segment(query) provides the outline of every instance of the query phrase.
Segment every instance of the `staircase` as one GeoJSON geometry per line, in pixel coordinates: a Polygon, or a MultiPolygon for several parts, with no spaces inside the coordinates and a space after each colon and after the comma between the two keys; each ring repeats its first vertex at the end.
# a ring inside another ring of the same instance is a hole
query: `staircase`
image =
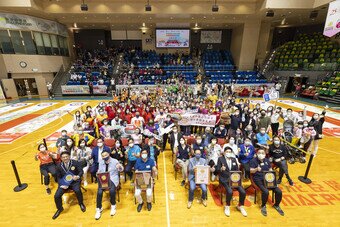
{"type": "Polygon", "coordinates": [[[274,65],[273,63],[276,50],[276,49],[269,53],[264,61],[264,62],[260,70],[261,74],[269,81],[271,81],[274,69],[274,65]]]}
{"type": "Polygon", "coordinates": [[[61,97],[62,95],[62,91],[61,86],[67,84],[70,78],[70,74],[67,72],[70,70],[64,70],[63,64],[59,70],[52,83],[53,93],[56,97],[61,97]]]}
{"type": "Polygon", "coordinates": [[[323,96],[319,96],[319,98],[326,101],[330,103],[339,104],[340,104],[340,92],[337,93],[337,94],[332,97],[323,96]]]}

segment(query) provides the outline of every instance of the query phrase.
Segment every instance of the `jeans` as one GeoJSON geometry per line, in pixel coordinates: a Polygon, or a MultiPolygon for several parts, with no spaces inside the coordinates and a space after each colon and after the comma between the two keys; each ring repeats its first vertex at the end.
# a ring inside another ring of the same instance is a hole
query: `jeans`
{"type": "Polygon", "coordinates": [[[274,162],[274,163],[279,169],[279,179],[282,179],[284,173],[287,177],[287,179],[290,179],[288,172],[288,168],[287,161],[285,160],[283,160],[279,162],[274,162]]]}
{"type": "MultiPolygon", "coordinates": [[[[194,198],[194,192],[196,188],[196,186],[195,179],[193,179],[189,181],[189,201],[192,202],[194,198]]],[[[202,191],[202,199],[205,200],[207,196],[207,185],[205,184],[201,184],[199,185],[202,191]]]]}
{"type": "Polygon", "coordinates": [[[265,206],[268,200],[269,192],[269,190],[274,190],[275,196],[275,206],[279,206],[280,203],[282,199],[282,192],[279,187],[277,187],[273,189],[268,189],[264,186],[264,182],[260,180],[254,180],[254,182],[260,189],[262,193],[262,203],[261,207],[265,206]]]}
{"type": "Polygon", "coordinates": [[[131,179],[132,179],[132,175],[133,175],[132,169],[134,166],[136,162],[137,161],[132,161],[128,160],[128,162],[125,168],[125,172],[127,173],[130,178],[131,179]]]}
{"type": "MultiPolygon", "coordinates": [[[[102,201],[103,193],[105,190],[106,189],[102,189],[100,183],[98,183],[98,187],[96,203],[97,208],[102,208],[102,201]]],[[[111,205],[115,205],[116,203],[116,188],[115,184],[111,181],[111,188],[107,190],[109,190],[110,200],[111,205]]]]}

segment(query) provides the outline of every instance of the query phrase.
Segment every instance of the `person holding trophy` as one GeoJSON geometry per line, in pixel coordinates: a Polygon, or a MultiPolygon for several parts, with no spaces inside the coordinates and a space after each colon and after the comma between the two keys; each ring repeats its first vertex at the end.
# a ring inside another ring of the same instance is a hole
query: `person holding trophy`
{"type": "Polygon", "coordinates": [[[124,168],[119,162],[118,160],[110,157],[110,153],[105,150],[101,152],[102,160],[99,161],[98,172],[97,171],[98,182],[97,201],[95,217],[96,220],[100,219],[103,210],[102,205],[102,199],[104,190],[109,190],[110,199],[111,207],[110,216],[114,216],[116,212],[116,189],[119,184],[119,172],[123,172],[124,168]]]}
{"type": "Polygon", "coordinates": [[[225,215],[229,217],[230,215],[230,205],[232,198],[233,192],[233,188],[237,189],[239,193],[239,203],[237,209],[241,212],[243,216],[247,217],[247,213],[244,208],[244,204],[246,193],[244,189],[241,184],[241,171],[239,171],[239,167],[235,157],[233,157],[234,155],[231,147],[227,147],[223,150],[225,151],[224,156],[219,157],[217,162],[216,171],[219,175],[219,183],[225,188],[226,192],[226,198],[225,215]]]}
{"type": "Polygon", "coordinates": [[[257,157],[253,158],[250,163],[250,171],[253,175],[253,180],[257,187],[261,190],[262,194],[262,199],[261,212],[263,216],[267,216],[266,204],[268,200],[269,190],[274,190],[275,196],[275,202],[273,206],[277,211],[280,215],[284,216],[284,212],[279,206],[282,199],[282,192],[280,188],[276,184],[275,172],[272,172],[271,165],[269,159],[265,158],[266,154],[264,149],[260,148],[257,153],[257,157]]]}
{"type": "Polygon", "coordinates": [[[54,196],[55,203],[57,208],[57,210],[52,219],[56,219],[60,214],[64,210],[62,204],[62,195],[69,189],[74,191],[78,200],[79,205],[82,212],[86,212],[86,208],[83,202],[83,197],[80,186],[81,182],[81,178],[83,174],[83,169],[77,161],[70,159],[70,153],[66,151],[62,151],[60,155],[62,162],[58,164],[56,173],[57,177],[59,183],[58,188],[54,196]]]}

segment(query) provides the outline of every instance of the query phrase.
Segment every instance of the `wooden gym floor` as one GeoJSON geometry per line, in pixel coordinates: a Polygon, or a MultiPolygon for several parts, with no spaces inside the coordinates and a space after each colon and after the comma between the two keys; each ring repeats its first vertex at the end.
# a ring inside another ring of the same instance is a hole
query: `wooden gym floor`
{"type": "MultiPolygon", "coordinates": [[[[259,226],[268,224],[276,226],[340,226],[339,212],[340,208],[340,176],[339,172],[340,154],[340,140],[338,134],[329,134],[320,142],[319,151],[313,162],[309,176],[313,182],[309,186],[298,181],[297,177],[304,174],[307,164],[297,163],[289,166],[290,174],[296,185],[291,188],[285,178],[282,183],[283,199],[281,206],[285,213],[284,217],[280,216],[271,206],[267,205],[268,214],[267,218],[262,216],[259,208],[260,194],[258,194],[259,202],[254,205],[254,196],[251,190],[247,194],[246,210],[249,217],[244,217],[236,209],[237,200],[234,200],[229,218],[224,215],[224,208],[219,201],[219,196],[212,185],[208,194],[208,206],[204,207],[198,200],[200,192],[195,193],[195,199],[191,210],[187,209],[188,190],[180,186],[181,173],[175,181],[173,166],[171,162],[171,153],[168,149],[159,156],[159,177],[155,185],[155,193],[156,201],[150,213],[145,207],[141,212],[137,213],[130,181],[124,182],[122,179],[122,189],[120,193],[120,202],[117,202],[117,214],[110,218],[108,194],[103,197],[103,212],[100,220],[94,220],[97,184],[91,183],[87,186],[87,192],[83,193],[87,212],[81,213],[75,195],[69,194],[68,203],[64,205],[64,212],[55,220],[50,219],[56,210],[53,197],[57,184],[52,184],[52,195],[47,195],[44,187],[40,182],[39,163],[34,160],[34,156],[38,142],[74,119],[67,114],[60,118],[8,144],[0,144],[0,195],[0,226],[90,226],[94,225],[107,226],[218,226],[229,224],[237,226],[259,226]],[[17,185],[10,161],[15,160],[20,175],[21,181],[28,184],[28,188],[23,191],[17,193],[12,190],[17,185]]],[[[58,103],[33,113],[38,116],[63,106],[73,101],[52,101],[58,103]]],[[[287,108],[293,106],[295,110],[300,109],[293,103],[279,103],[278,105],[287,108]]],[[[99,101],[87,100],[88,104],[95,106],[99,101]]],[[[339,117],[331,122],[339,126],[339,117]]],[[[19,123],[28,119],[17,118],[19,123]]],[[[30,101],[31,105],[39,103],[35,101],[30,101]]],[[[13,110],[17,111],[28,107],[23,107],[13,110]]],[[[244,182],[244,186],[248,186],[250,182],[244,182]]],[[[0,132],[4,129],[1,123],[0,132]]],[[[7,113],[0,113],[0,117],[7,113]]],[[[11,127],[15,125],[15,121],[11,127]]]]}

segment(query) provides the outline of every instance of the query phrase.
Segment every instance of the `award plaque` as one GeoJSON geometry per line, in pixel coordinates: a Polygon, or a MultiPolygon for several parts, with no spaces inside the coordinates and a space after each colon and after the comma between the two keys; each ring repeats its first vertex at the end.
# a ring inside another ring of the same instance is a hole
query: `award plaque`
{"type": "Polygon", "coordinates": [[[72,173],[68,172],[64,177],[60,179],[59,184],[59,185],[64,186],[70,186],[70,185],[73,181],[73,177],[74,175],[72,173]]]}
{"type": "Polygon", "coordinates": [[[210,167],[208,166],[196,165],[198,166],[194,166],[196,167],[195,178],[195,183],[198,184],[207,184],[209,183],[209,179],[210,167]]]}
{"type": "Polygon", "coordinates": [[[275,171],[264,171],[264,184],[266,188],[275,188],[277,186],[276,183],[276,176],[275,171]]]}
{"type": "Polygon", "coordinates": [[[241,186],[241,171],[230,171],[229,184],[230,187],[235,188],[241,186]]]}
{"type": "Polygon", "coordinates": [[[135,174],[135,185],[137,189],[144,189],[151,188],[152,182],[151,171],[136,171],[135,174]]]}
{"type": "Polygon", "coordinates": [[[98,180],[100,184],[100,188],[103,189],[110,189],[111,185],[110,184],[111,180],[110,182],[110,173],[108,172],[104,172],[102,173],[98,173],[97,176],[98,180]]]}

